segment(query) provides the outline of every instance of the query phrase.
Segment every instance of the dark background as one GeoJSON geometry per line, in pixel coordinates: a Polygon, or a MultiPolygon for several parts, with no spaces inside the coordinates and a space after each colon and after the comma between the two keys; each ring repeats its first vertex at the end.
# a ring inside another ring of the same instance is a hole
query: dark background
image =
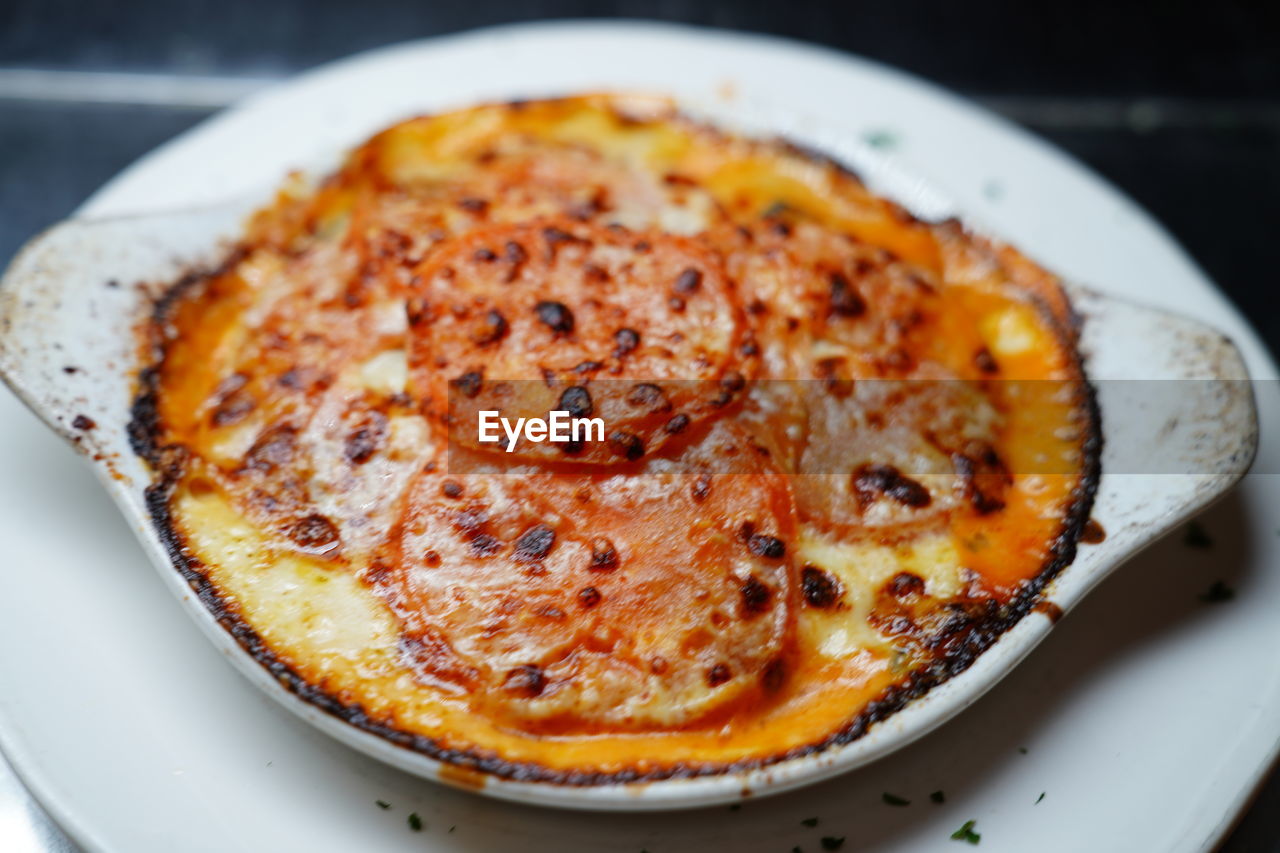
{"type": "MultiPolygon", "coordinates": [[[[134,0],[0,0],[0,69],[113,71],[264,78],[283,76],[372,46],[502,22],[590,16],[646,17],[782,35],[830,45],[909,70],[977,99],[1076,155],[1137,199],[1165,224],[1262,332],[1273,351],[1280,349],[1280,315],[1271,258],[1280,220],[1280,2],[1245,2],[1066,3],[906,0],[873,3],[802,0],[496,0],[473,2],[418,0],[134,0]]],[[[102,96],[13,85],[0,83],[0,261],[36,230],[62,217],[123,165],[210,114],[217,105],[185,103],[86,103],[102,96]]]]}
{"type": "MultiPolygon", "coordinates": [[[[0,0],[0,265],[35,231],[65,216],[101,183],[145,152],[217,111],[225,91],[238,92],[257,79],[280,77],[372,46],[498,23],[555,18],[611,16],[661,19],[787,36],[837,47],[917,73],[978,100],[1070,152],[1122,188],[1163,222],[1260,330],[1273,351],[1280,350],[1280,316],[1275,259],[1280,223],[1280,2],[1039,3],[987,0],[818,3],[813,0],[617,0],[497,0],[486,2],[433,2],[429,0],[137,0],[0,0]],[[191,96],[189,88],[132,90],[100,86],[66,72],[123,72],[214,77],[213,95],[191,96]],[[63,73],[28,75],[30,69],[63,73]]],[[[1280,780],[1272,779],[1224,850],[1280,850],[1280,780]]]]}

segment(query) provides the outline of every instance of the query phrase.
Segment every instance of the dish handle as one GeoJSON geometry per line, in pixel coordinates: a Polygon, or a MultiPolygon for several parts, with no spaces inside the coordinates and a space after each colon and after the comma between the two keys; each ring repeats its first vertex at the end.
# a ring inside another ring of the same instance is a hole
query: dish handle
{"type": "Polygon", "coordinates": [[[1072,571],[1064,574],[1049,592],[1050,599],[1067,608],[1124,560],[1223,496],[1249,471],[1259,448],[1259,430],[1254,387],[1240,351],[1224,334],[1195,320],[1075,286],[1067,287],[1068,295],[1081,321],[1080,348],[1100,412],[1103,441],[1100,478],[1091,515],[1105,530],[1105,539],[1080,551],[1072,571]]]}
{"type": "Polygon", "coordinates": [[[187,211],[97,219],[72,219],[54,226],[25,244],[0,280],[0,377],[48,426],[81,450],[117,444],[102,433],[122,429],[135,388],[130,368],[137,361],[139,341],[134,332],[160,289],[189,272],[210,268],[227,250],[255,203],[247,199],[187,211]]]}

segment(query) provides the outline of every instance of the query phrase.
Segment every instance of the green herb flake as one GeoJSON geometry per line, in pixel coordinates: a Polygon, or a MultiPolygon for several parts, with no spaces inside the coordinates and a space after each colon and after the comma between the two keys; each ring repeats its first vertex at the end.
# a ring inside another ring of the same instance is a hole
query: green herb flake
{"type": "Polygon", "coordinates": [[[1046,795],[1046,792],[1041,792],[1039,796],[1036,800],[1034,804],[1038,804],[1043,801],[1046,795]]]}
{"type": "Polygon", "coordinates": [[[1203,526],[1196,521],[1192,521],[1186,527],[1183,540],[1185,545],[1192,548],[1203,549],[1208,549],[1213,547],[1214,541],[1203,526]]]}
{"type": "Polygon", "coordinates": [[[1024,747],[1019,747],[1018,752],[1023,755],[1027,755],[1029,751],[1028,748],[1024,747]]]}
{"type": "Polygon", "coordinates": [[[740,803],[734,803],[729,806],[729,811],[733,812],[737,812],[741,810],[742,806],[740,803]]]}
{"type": "Polygon", "coordinates": [[[871,147],[880,150],[891,150],[898,147],[900,141],[898,135],[888,130],[879,129],[866,132],[863,136],[863,141],[871,147]]]}
{"type": "Polygon", "coordinates": [[[423,829],[423,822],[420,817],[416,812],[408,814],[407,823],[411,830],[418,832],[423,829]]]}
{"type": "Polygon", "coordinates": [[[841,849],[845,841],[845,837],[835,837],[827,836],[821,838],[820,841],[822,848],[827,851],[833,851],[841,849]]]}
{"type": "Polygon", "coordinates": [[[1222,580],[1214,582],[1207,591],[1198,596],[1200,601],[1206,603],[1220,603],[1232,600],[1235,596],[1235,590],[1225,584],[1222,580]]]}
{"type": "Polygon", "coordinates": [[[981,839],[981,835],[973,830],[977,820],[969,820],[964,823],[961,828],[954,832],[950,837],[954,841],[963,841],[975,845],[979,844],[981,839]]]}
{"type": "Polygon", "coordinates": [[[803,849],[798,846],[794,846],[792,849],[792,853],[803,853],[803,849]]]}
{"type": "Polygon", "coordinates": [[[378,807],[383,810],[387,810],[391,808],[391,804],[388,802],[380,799],[375,801],[378,807]]]}
{"type": "Polygon", "coordinates": [[[929,796],[932,803],[941,804],[945,802],[945,794],[941,789],[933,792],[929,796]]]}
{"type": "Polygon", "coordinates": [[[904,798],[888,792],[884,792],[882,795],[882,799],[885,804],[897,807],[904,807],[910,805],[910,800],[904,798]]]}
{"type": "Polygon", "coordinates": [[[810,817],[812,818],[807,818],[800,821],[801,824],[806,827],[812,828],[817,826],[819,822],[819,817],[810,817]]]}

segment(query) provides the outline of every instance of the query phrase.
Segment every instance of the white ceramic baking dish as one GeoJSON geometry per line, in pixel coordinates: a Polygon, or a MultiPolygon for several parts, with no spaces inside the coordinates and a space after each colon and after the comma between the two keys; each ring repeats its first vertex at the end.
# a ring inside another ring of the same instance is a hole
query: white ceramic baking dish
{"type": "MultiPolygon", "coordinates": [[[[52,428],[85,457],[138,536],[166,584],[207,636],[253,683],[302,718],[355,749],[425,778],[454,783],[439,761],[364,732],[289,692],[236,643],[203,606],[174,567],[150,520],[143,494],[152,476],[130,449],[127,428],[138,366],[135,325],[148,314],[156,293],[187,270],[215,263],[253,205],[247,200],[202,209],[98,220],[69,220],[33,240],[15,259],[0,285],[0,377],[52,428]]],[[[1196,322],[1073,287],[1068,290],[1082,321],[1082,348],[1090,378],[1098,382],[1104,443],[1103,472],[1092,517],[1107,531],[1102,543],[1082,546],[1077,558],[1049,585],[1044,598],[1065,612],[1136,551],[1159,538],[1227,491],[1246,472],[1257,448],[1257,420],[1247,373],[1237,349],[1224,336],[1196,322]],[[1114,380],[1226,380],[1178,383],[1178,392],[1152,412],[1131,404],[1123,382],[1114,380]]],[[[647,809],[696,807],[791,789],[864,765],[909,743],[966,708],[1022,660],[1052,627],[1052,607],[1028,614],[966,670],[875,725],[856,741],[760,769],[703,778],[583,787],[485,778],[480,790],[491,796],[538,804],[587,809],[647,809]]]]}

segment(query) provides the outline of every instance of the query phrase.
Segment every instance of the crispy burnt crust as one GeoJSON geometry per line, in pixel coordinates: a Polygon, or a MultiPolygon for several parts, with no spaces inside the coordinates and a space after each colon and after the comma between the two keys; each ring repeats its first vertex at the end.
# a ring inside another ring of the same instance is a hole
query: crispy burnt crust
{"type": "MultiPolygon", "coordinates": [[[[932,661],[915,669],[864,706],[852,719],[823,739],[770,756],[731,762],[679,762],[647,770],[627,769],[614,772],[559,771],[533,762],[509,761],[487,750],[450,748],[429,737],[404,731],[313,683],[282,659],[218,589],[203,563],[194,556],[173,518],[171,500],[186,463],[187,451],[181,446],[165,444],[158,403],[159,369],[165,358],[164,346],[151,344],[148,364],[140,370],[128,430],[132,448],[155,471],[155,480],[144,491],[150,517],[175,569],[184,577],[203,606],[246,652],[290,693],[361,731],[449,765],[512,781],[548,783],[569,786],[593,786],[705,777],[759,769],[849,743],[863,737],[873,724],[886,719],[935,687],[967,670],[981,655],[1037,605],[1047,585],[1073,561],[1092,508],[1101,473],[1102,433],[1095,391],[1088,380],[1077,347],[1081,320],[1054,282],[1050,299],[1041,286],[1027,286],[1031,298],[1073,360],[1072,372],[1080,390],[1076,405],[1086,420],[1080,483],[1073,491],[1071,505],[1039,571],[1004,604],[986,598],[947,603],[948,616],[942,628],[927,639],[932,661]]],[[[146,330],[161,328],[174,305],[191,289],[230,270],[244,257],[246,247],[236,246],[216,268],[190,271],[156,298],[146,330]]],[[[824,153],[779,137],[773,142],[789,154],[838,169],[849,179],[861,183],[856,173],[824,153]]],[[[954,218],[930,224],[891,202],[903,222],[921,222],[942,229],[964,229],[954,218]]],[[[989,252],[996,247],[984,239],[976,238],[989,252]]],[[[682,114],[680,121],[698,124],[682,114]]]]}

